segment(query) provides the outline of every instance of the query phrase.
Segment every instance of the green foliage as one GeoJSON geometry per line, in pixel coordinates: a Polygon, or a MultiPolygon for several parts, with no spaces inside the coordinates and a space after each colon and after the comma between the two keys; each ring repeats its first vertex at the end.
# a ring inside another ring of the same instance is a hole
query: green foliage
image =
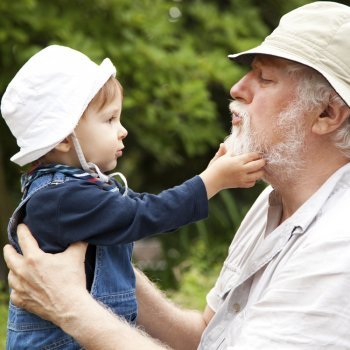
{"type": "Polygon", "coordinates": [[[0,347],[1,349],[5,349],[6,343],[6,331],[7,319],[8,309],[7,305],[3,304],[0,303],[0,347]]]}
{"type": "Polygon", "coordinates": [[[206,295],[213,286],[220,271],[223,261],[219,260],[207,262],[209,248],[204,241],[198,240],[192,244],[188,258],[175,267],[174,268],[174,274],[179,282],[181,282],[176,290],[168,290],[167,295],[176,303],[184,307],[199,310],[204,310],[206,303],[206,295]]]}
{"type": "MultiPolygon", "coordinates": [[[[311,1],[301,0],[282,1],[270,0],[262,2],[255,0],[195,0],[189,1],[173,0],[51,0],[1,0],[0,5],[0,97],[15,73],[31,55],[43,47],[54,43],[70,46],[85,53],[97,62],[108,56],[117,65],[119,79],[124,87],[124,98],[123,123],[129,131],[124,158],[120,162],[120,170],[126,174],[132,188],[138,191],[156,192],[179,183],[203,170],[230,128],[230,116],[227,107],[230,87],[244,73],[243,68],[235,65],[226,58],[227,54],[247,49],[259,43],[277,23],[279,17],[290,9],[311,1]]],[[[209,263],[225,256],[228,245],[245,212],[263,186],[259,185],[255,189],[247,191],[227,191],[216,197],[210,205],[210,217],[207,221],[189,226],[174,234],[161,237],[166,251],[173,250],[167,259],[166,283],[177,285],[173,272],[174,267],[193,253],[189,247],[197,240],[202,240],[209,248],[205,260],[209,263]]],[[[4,123],[0,121],[0,170],[4,174],[6,186],[0,186],[0,198],[5,198],[10,212],[19,198],[19,169],[7,160],[17,151],[17,146],[4,123]]],[[[6,241],[6,215],[0,215],[1,243],[6,241]]]]}
{"type": "Polygon", "coordinates": [[[8,297],[8,293],[7,288],[4,287],[3,283],[0,282],[0,349],[5,349],[6,341],[6,327],[7,323],[8,305],[9,300],[8,297]]]}

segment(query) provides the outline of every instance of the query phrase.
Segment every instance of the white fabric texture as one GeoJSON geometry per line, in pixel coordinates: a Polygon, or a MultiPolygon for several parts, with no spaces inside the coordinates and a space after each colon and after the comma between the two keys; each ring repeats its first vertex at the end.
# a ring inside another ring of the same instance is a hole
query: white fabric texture
{"type": "Polygon", "coordinates": [[[199,349],[242,350],[320,350],[324,349],[341,350],[350,349],[350,230],[349,219],[350,197],[350,164],[347,164],[334,173],[310,199],[287,220],[277,227],[281,209],[280,197],[270,186],[262,193],[246,216],[234,238],[219,278],[207,297],[208,304],[216,313],[203,335],[199,349]]]}

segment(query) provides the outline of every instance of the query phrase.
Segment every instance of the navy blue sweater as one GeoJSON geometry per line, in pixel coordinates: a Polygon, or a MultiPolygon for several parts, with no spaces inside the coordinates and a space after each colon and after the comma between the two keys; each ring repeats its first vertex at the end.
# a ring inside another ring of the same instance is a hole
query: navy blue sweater
{"type": "Polygon", "coordinates": [[[26,212],[23,222],[28,225],[44,251],[49,252],[58,252],[64,250],[70,243],[78,241],[85,241],[93,245],[111,245],[123,243],[129,243],[154,234],[173,230],[190,223],[208,217],[208,203],[206,189],[199,175],[195,177],[174,188],[166,190],[157,195],[145,193],[137,193],[129,190],[128,196],[124,196],[119,192],[109,192],[88,181],[68,181],[62,184],[50,186],[36,192],[26,205],[26,212]]]}

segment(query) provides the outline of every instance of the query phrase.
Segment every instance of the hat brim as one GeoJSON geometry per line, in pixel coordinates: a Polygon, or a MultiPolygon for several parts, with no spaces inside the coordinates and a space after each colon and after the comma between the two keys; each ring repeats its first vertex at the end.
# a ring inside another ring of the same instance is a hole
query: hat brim
{"type": "Polygon", "coordinates": [[[20,166],[24,166],[40,158],[51,150],[58,144],[63,140],[54,143],[54,144],[38,149],[39,148],[34,149],[30,149],[26,148],[22,149],[10,158],[11,161],[19,165],[20,166]]]}
{"type": "Polygon", "coordinates": [[[292,53],[281,48],[270,45],[265,42],[259,46],[236,54],[232,54],[228,55],[229,58],[237,63],[250,64],[256,55],[268,55],[293,61],[307,66],[319,72],[329,83],[348,106],[350,107],[350,90],[349,86],[335,78],[321,65],[317,65],[301,56],[292,53]]]}

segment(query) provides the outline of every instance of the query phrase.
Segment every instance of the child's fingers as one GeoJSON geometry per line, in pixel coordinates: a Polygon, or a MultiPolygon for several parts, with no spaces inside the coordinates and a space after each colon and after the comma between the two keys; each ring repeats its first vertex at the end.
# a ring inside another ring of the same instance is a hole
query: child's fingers
{"type": "Polygon", "coordinates": [[[226,147],[225,147],[224,143],[221,143],[218,150],[215,155],[211,160],[209,164],[210,164],[227,153],[226,147]]]}
{"type": "Polygon", "coordinates": [[[261,179],[263,177],[264,173],[264,171],[262,170],[249,174],[246,175],[245,181],[242,187],[247,188],[253,187],[256,183],[256,181],[261,179]]]}
{"type": "Polygon", "coordinates": [[[248,162],[244,166],[247,173],[252,173],[257,171],[262,168],[266,165],[266,161],[263,159],[259,159],[248,162]]]}
{"type": "Polygon", "coordinates": [[[215,157],[220,157],[225,154],[226,154],[227,150],[226,151],[226,147],[224,143],[221,143],[218,150],[215,155],[215,157]]]}
{"type": "Polygon", "coordinates": [[[262,159],[262,157],[261,153],[257,152],[250,152],[252,153],[247,153],[239,155],[236,157],[240,158],[243,163],[247,163],[251,162],[255,160],[262,159]]]}
{"type": "Polygon", "coordinates": [[[243,186],[242,184],[242,188],[249,188],[253,187],[256,183],[256,181],[252,181],[250,182],[246,182],[243,186]]]}
{"type": "Polygon", "coordinates": [[[264,176],[265,172],[264,170],[260,170],[255,172],[254,172],[247,175],[247,182],[256,181],[260,179],[264,176]]]}

